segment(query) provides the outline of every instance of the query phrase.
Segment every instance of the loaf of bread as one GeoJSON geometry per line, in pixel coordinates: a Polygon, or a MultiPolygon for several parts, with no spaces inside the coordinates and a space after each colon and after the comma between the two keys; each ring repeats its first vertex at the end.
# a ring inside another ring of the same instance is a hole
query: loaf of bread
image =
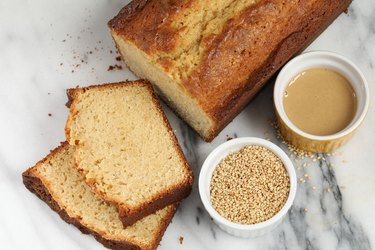
{"type": "Polygon", "coordinates": [[[72,100],[70,112],[66,126],[66,136],[69,143],[75,146],[74,158],[76,166],[86,181],[100,197],[118,207],[120,217],[125,227],[131,225],[140,219],[166,206],[179,201],[190,194],[193,178],[192,172],[178,144],[177,140],[161,107],[149,83],[140,79],[139,81],[108,84],[68,90],[72,100]]]}
{"type": "Polygon", "coordinates": [[[134,0],[125,7],[108,23],[117,47],[124,61],[135,74],[152,82],[155,88],[168,105],[207,141],[211,141],[245,106],[280,67],[289,59],[304,48],[332,22],[342,12],[347,8],[352,0],[219,0],[215,1],[199,0],[134,0]]]}
{"type": "Polygon", "coordinates": [[[81,232],[92,235],[105,246],[112,249],[140,249],[147,250],[156,249],[160,241],[162,236],[174,214],[177,205],[171,205],[148,216],[137,222],[133,225],[124,229],[121,221],[120,221],[116,207],[107,203],[94,193],[90,187],[84,182],[82,177],[73,166],[74,163],[73,158],[74,147],[65,142],[60,146],[52,151],[49,155],[34,166],[23,173],[23,182],[27,188],[45,202],[55,211],[68,223],[75,225],[81,232]]]}

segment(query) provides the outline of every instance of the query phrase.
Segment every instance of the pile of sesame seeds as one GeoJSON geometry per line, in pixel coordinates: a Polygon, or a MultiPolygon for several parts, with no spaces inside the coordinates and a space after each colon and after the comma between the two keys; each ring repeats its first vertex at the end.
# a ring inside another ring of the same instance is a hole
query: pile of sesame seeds
{"type": "Polygon", "coordinates": [[[289,176],[281,160],[271,151],[261,146],[252,145],[243,148],[236,152],[230,154],[222,160],[215,170],[212,176],[210,187],[211,202],[215,210],[225,218],[233,222],[243,224],[254,224],[262,222],[271,218],[283,207],[288,197],[290,188],[289,176]]]}
{"type": "MultiPolygon", "coordinates": [[[[318,161],[325,162],[331,170],[335,165],[332,163],[330,163],[328,157],[337,155],[335,152],[329,153],[315,153],[302,150],[291,144],[285,140],[281,133],[277,122],[271,122],[272,126],[274,127],[276,132],[276,136],[281,142],[283,144],[288,148],[290,158],[294,163],[296,167],[297,175],[299,175],[298,180],[300,184],[311,183],[311,176],[306,172],[308,172],[307,168],[313,164],[318,161]]],[[[310,186],[313,191],[317,190],[317,187],[313,185],[310,186]]],[[[332,192],[330,187],[323,189],[327,192],[332,192]]]]}

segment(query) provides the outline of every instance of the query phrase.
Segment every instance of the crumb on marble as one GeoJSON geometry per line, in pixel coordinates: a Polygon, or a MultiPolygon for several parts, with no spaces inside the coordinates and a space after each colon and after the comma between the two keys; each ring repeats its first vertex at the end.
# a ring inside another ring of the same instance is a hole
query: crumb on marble
{"type": "Polygon", "coordinates": [[[117,64],[113,65],[110,65],[107,70],[108,71],[117,70],[115,69],[120,70],[122,69],[122,66],[117,64]]]}
{"type": "Polygon", "coordinates": [[[51,117],[52,115],[52,113],[48,113],[48,116],[51,117]]]}
{"type": "Polygon", "coordinates": [[[121,56],[118,56],[114,59],[116,59],[116,61],[121,61],[121,56]]]}
{"type": "Polygon", "coordinates": [[[180,236],[179,238],[179,242],[182,246],[184,238],[185,237],[180,236]]]}

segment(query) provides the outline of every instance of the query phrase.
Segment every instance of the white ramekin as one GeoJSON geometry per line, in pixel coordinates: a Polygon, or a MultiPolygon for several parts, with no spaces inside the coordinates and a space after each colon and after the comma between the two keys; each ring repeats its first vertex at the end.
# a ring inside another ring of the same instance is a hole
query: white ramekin
{"type": "Polygon", "coordinates": [[[274,102],[280,131],[285,140],[299,148],[307,151],[320,152],[330,152],[335,150],[349,140],[354,132],[360,125],[363,121],[368,111],[370,98],[368,85],[364,76],[356,65],[346,58],[338,54],[326,51],[314,51],[302,54],[289,61],[281,70],[277,77],[274,88],[274,102]],[[331,135],[323,136],[312,135],[303,131],[295,126],[290,120],[286,114],[283,104],[283,98],[285,89],[290,82],[295,76],[304,71],[312,68],[326,68],[334,70],[344,76],[351,84],[357,96],[357,110],[355,116],[350,124],[346,128],[339,132],[331,135]]]}
{"type": "Polygon", "coordinates": [[[232,235],[239,237],[257,237],[267,233],[274,229],[282,220],[290,208],[294,200],[296,194],[297,184],[296,173],[292,162],[283,150],[269,141],[263,139],[250,137],[233,139],[222,144],[212,151],[206,159],[201,169],[199,177],[199,191],[201,199],[205,208],[216,224],[223,230],[232,235]],[[213,172],[218,165],[227,155],[249,145],[257,145],[262,146],[270,150],[281,159],[290,177],[290,191],[286,202],[280,211],[273,217],[261,223],[248,225],[234,223],[221,216],[212,206],[210,196],[210,185],[213,172]]]}

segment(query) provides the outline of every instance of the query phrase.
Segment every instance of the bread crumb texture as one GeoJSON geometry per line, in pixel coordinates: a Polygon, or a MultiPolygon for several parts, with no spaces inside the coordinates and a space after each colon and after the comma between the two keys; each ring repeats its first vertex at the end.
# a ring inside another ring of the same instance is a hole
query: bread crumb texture
{"type": "Polygon", "coordinates": [[[78,90],[74,95],[74,100],[72,105],[68,132],[69,143],[77,145],[74,156],[78,167],[83,173],[88,183],[92,182],[99,193],[104,195],[105,199],[129,208],[136,207],[145,201],[149,201],[164,192],[168,192],[177,186],[186,185],[192,181],[192,174],[180,150],[176,140],[151,91],[151,87],[145,84],[138,84],[134,83],[115,84],[111,86],[93,87],[78,90]]]}
{"type": "Polygon", "coordinates": [[[217,212],[225,218],[233,222],[243,224],[254,224],[262,222],[269,219],[279,212],[284,205],[289,195],[290,185],[289,176],[281,160],[271,151],[261,146],[252,145],[247,146],[236,152],[230,154],[221,161],[213,173],[210,186],[211,201],[214,208],[217,212]]]}
{"type": "Polygon", "coordinates": [[[173,79],[178,80],[186,79],[193,70],[199,63],[204,52],[208,48],[213,37],[221,33],[228,20],[237,15],[247,8],[256,4],[260,0],[225,0],[215,1],[195,0],[191,1],[183,0],[184,1],[170,2],[167,7],[164,3],[146,4],[141,12],[136,15],[131,16],[132,22],[143,21],[145,27],[148,31],[141,37],[137,35],[134,36],[126,30],[134,28],[131,24],[127,26],[127,20],[117,23],[116,29],[122,30],[129,40],[134,40],[139,47],[151,56],[153,63],[164,65],[173,65],[173,67],[166,67],[173,79]],[[148,13],[159,13],[154,15],[152,20],[147,20],[148,13]],[[141,40],[142,37],[142,42],[136,42],[141,40]]]}
{"type": "Polygon", "coordinates": [[[108,240],[128,241],[146,248],[152,244],[158,236],[160,232],[160,225],[173,210],[173,205],[158,211],[154,214],[146,217],[140,220],[131,226],[124,228],[122,223],[119,218],[117,210],[114,206],[107,203],[96,195],[88,185],[84,182],[82,177],[73,166],[74,163],[73,158],[74,147],[66,143],[51,157],[49,157],[34,168],[38,176],[47,188],[60,207],[66,211],[70,217],[77,219],[81,224],[98,233],[108,240]]]}

